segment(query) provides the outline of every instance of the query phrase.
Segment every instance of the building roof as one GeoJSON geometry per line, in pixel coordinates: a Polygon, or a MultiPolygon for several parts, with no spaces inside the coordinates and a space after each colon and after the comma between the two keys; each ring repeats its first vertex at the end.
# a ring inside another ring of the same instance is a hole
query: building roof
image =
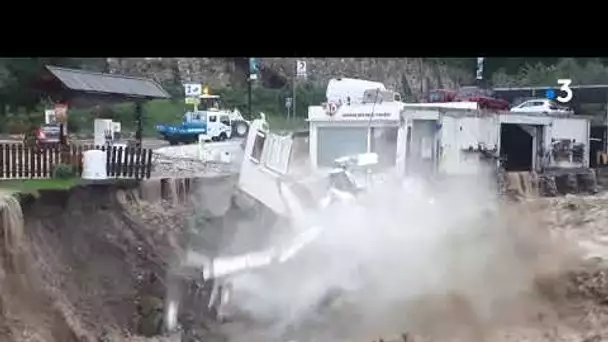
{"type": "Polygon", "coordinates": [[[136,77],[94,72],[84,70],[74,69],[52,66],[46,66],[46,69],[67,88],[74,91],[112,95],[119,95],[127,97],[143,98],[154,99],[152,98],[163,99],[170,98],[170,96],[158,83],[151,79],[136,77]]]}

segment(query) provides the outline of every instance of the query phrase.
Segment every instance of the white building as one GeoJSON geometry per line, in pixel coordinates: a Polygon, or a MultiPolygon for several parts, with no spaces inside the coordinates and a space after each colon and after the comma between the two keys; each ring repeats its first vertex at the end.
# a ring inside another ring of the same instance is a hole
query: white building
{"type": "MultiPolygon", "coordinates": [[[[374,97],[367,91],[361,103],[334,105],[311,106],[308,113],[309,131],[307,138],[299,139],[292,135],[278,136],[269,132],[267,122],[257,119],[252,125],[248,137],[239,183],[239,187],[280,214],[288,212],[282,188],[294,183],[309,184],[324,178],[317,176],[325,174],[334,167],[336,158],[370,152],[378,154],[379,163],[378,168],[398,177],[407,177],[413,175],[429,176],[474,175],[478,173],[487,156],[495,162],[498,156],[506,160],[503,164],[507,171],[541,171],[548,168],[585,168],[589,166],[590,119],[577,115],[498,112],[479,110],[476,103],[415,104],[399,102],[390,96],[374,97]],[[304,153],[297,146],[304,144],[304,153]]],[[[386,94],[387,90],[372,90],[386,94]]]]}

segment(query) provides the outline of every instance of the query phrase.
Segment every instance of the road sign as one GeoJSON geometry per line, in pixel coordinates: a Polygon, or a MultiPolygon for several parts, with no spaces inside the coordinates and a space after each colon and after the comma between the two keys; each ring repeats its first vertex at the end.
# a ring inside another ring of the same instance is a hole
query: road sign
{"type": "Polygon", "coordinates": [[[200,98],[198,97],[186,97],[185,99],[185,103],[188,104],[196,105],[200,104],[200,98]]]}
{"type": "Polygon", "coordinates": [[[200,84],[190,83],[192,84],[184,84],[185,92],[185,96],[188,97],[195,97],[199,98],[202,93],[202,85],[200,84]]]}
{"type": "Polygon", "coordinates": [[[259,67],[258,58],[249,58],[249,70],[250,74],[255,74],[259,73],[259,67]]]}
{"type": "Polygon", "coordinates": [[[299,77],[306,77],[307,75],[307,66],[306,62],[301,60],[297,60],[296,67],[296,76],[299,77]]]}
{"type": "Polygon", "coordinates": [[[285,106],[287,109],[291,108],[293,100],[293,98],[289,97],[288,96],[285,100],[285,106]]]}

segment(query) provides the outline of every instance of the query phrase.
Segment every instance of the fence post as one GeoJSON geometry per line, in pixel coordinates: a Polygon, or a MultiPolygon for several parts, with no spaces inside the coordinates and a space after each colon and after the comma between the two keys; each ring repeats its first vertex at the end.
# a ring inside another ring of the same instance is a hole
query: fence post
{"type": "Polygon", "coordinates": [[[13,144],[11,144],[11,174],[13,178],[16,178],[17,176],[17,154],[16,156],[17,150],[17,145],[13,144]]]}
{"type": "Polygon", "coordinates": [[[24,176],[27,177],[31,178],[32,174],[30,170],[30,160],[31,148],[30,148],[26,145],[24,145],[23,148],[24,153],[23,158],[23,162],[24,176]]]}
{"type": "Polygon", "coordinates": [[[17,148],[17,154],[18,166],[17,164],[18,170],[18,177],[21,178],[23,177],[23,145],[18,145],[17,148]]]}
{"type": "Polygon", "coordinates": [[[35,169],[36,165],[35,160],[37,152],[38,151],[34,148],[30,148],[29,150],[30,156],[30,164],[29,166],[30,178],[34,178],[35,176],[35,169]]]}
{"type": "Polygon", "coordinates": [[[144,173],[140,171],[144,170],[143,169],[142,165],[144,161],[142,161],[142,148],[138,148],[134,151],[136,151],[135,162],[135,178],[139,179],[140,178],[144,178],[140,176],[144,173]]]}
{"type": "Polygon", "coordinates": [[[42,158],[43,149],[38,149],[36,155],[36,176],[40,178],[42,177],[42,158]]]}
{"type": "Polygon", "coordinates": [[[150,149],[148,149],[148,157],[146,165],[146,178],[148,178],[148,180],[151,176],[152,160],[152,150],[150,149]]]}
{"type": "Polygon", "coordinates": [[[43,147],[41,150],[42,160],[42,173],[43,177],[49,177],[49,179],[52,175],[51,176],[52,171],[48,169],[48,149],[47,147],[43,147]]]}
{"type": "Polygon", "coordinates": [[[0,144],[0,178],[4,178],[5,162],[5,157],[4,159],[5,153],[5,144],[0,144]]]}
{"type": "Polygon", "coordinates": [[[115,176],[115,175],[117,171],[117,166],[116,161],[118,152],[116,146],[112,146],[111,151],[112,151],[111,156],[110,167],[110,171],[108,175],[109,176],[115,176]]]}
{"type": "Polygon", "coordinates": [[[131,147],[132,148],[128,148],[129,154],[128,173],[128,177],[133,177],[134,170],[135,166],[134,163],[135,159],[136,149],[131,147]]]}

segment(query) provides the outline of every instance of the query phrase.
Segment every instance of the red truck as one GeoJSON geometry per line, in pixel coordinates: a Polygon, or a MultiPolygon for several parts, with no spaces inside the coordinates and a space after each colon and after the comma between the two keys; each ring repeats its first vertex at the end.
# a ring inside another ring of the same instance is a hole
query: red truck
{"type": "Polygon", "coordinates": [[[476,102],[479,104],[479,108],[483,109],[502,110],[509,110],[510,105],[509,102],[495,97],[494,92],[490,89],[481,88],[476,86],[467,86],[459,88],[458,90],[438,89],[430,91],[427,100],[429,102],[476,102]]]}

